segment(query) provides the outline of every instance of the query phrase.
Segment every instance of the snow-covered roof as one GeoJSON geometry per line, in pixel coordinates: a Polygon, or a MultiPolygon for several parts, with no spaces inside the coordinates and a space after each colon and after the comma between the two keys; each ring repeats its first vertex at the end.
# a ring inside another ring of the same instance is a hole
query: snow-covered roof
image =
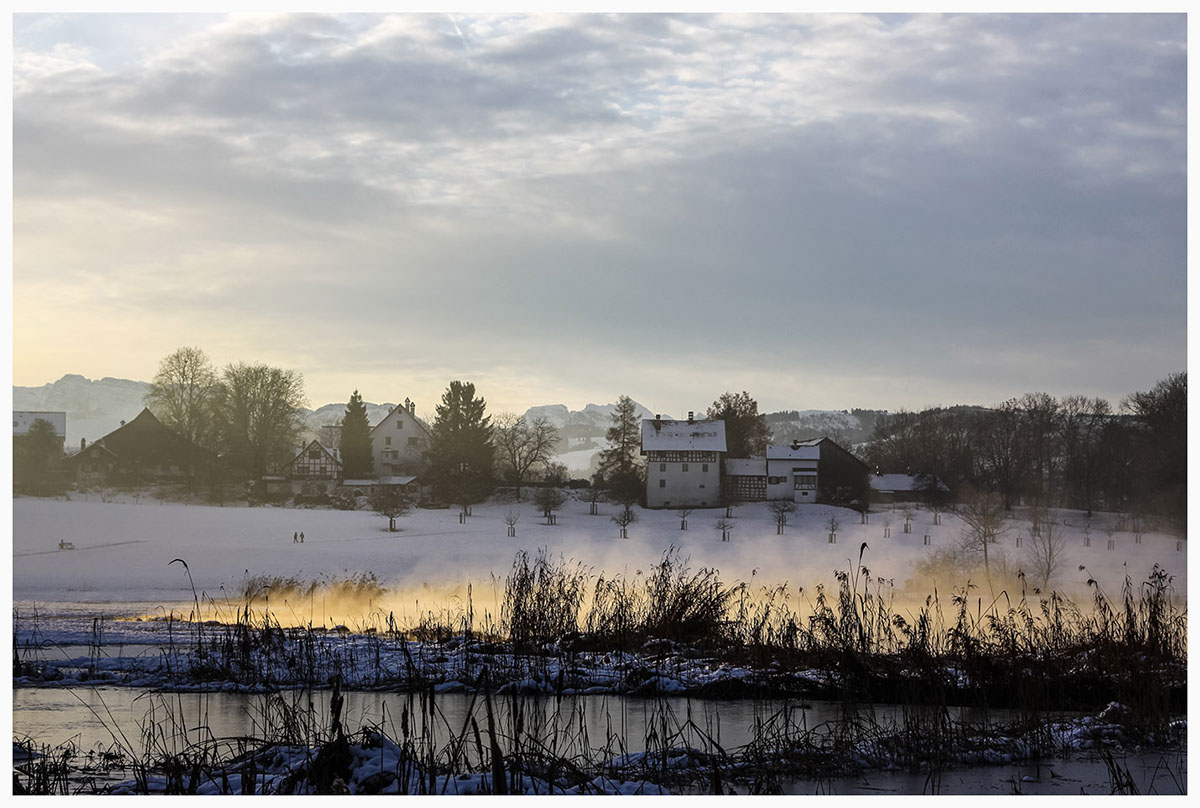
{"type": "Polygon", "coordinates": [[[771,459],[820,460],[820,450],[819,443],[823,438],[797,442],[793,444],[769,444],[766,448],[766,458],[771,459]]]}
{"type": "Polygon", "coordinates": [[[343,479],[342,486],[364,487],[376,485],[378,481],[369,479],[343,479]]]}
{"type": "Polygon", "coordinates": [[[642,421],[642,451],[694,451],[723,452],[727,451],[725,424],[722,420],[699,420],[691,422],[684,420],[655,419],[642,421]]]}
{"type": "Polygon", "coordinates": [[[767,475],[766,459],[761,457],[754,458],[729,458],[724,461],[724,467],[726,475],[733,476],[763,476],[767,475]]]}
{"type": "Polygon", "coordinates": [[[378,482],[384,485],[389,485],[406,486],[413,482],[417,478],[414,476],[390,476],[380,478],[378,482]]]}

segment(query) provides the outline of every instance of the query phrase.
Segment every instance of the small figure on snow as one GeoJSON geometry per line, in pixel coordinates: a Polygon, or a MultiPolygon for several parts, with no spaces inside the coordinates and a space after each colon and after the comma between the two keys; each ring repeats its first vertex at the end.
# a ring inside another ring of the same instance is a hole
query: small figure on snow
{"type": "Polygon", "coordinates": [[[293,537],[293,543],[298,543],[298,533],[294,532],[293,537]]]}
{"type": "Polygon", "coordinates": [[[304,543],[304,534],[302,530],[299,534],[299,539],[300,543],[304,543]]]}

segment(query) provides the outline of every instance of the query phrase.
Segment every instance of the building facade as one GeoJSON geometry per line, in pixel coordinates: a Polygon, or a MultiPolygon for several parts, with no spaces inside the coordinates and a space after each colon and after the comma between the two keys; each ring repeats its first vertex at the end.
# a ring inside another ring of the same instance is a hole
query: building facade
{"type": "Polygon", "coordinates": [[[790,500],[799,504],[822,502],[850,502],[863,496],[866,490],[867,464],[826,437],[782,445],[768,444],[765,457],[726,460],[724,464],[724,490],[730,501],[755,501],[790,500]]]}
{"type": "Polygon", "coordinates": [[[78,482],[89,484],[123,483],[131,484],[155,481],[187,480],[212,471],[218,461],[214,453],[192,443],[163,425],[148,409],[144,409],[136,418],[60,461],[73,471],[78,482]]]}
{"type": "Polygon", "coordinates": [[[432,439],[429,430],[415,414],[415,404],[406,398],[404,404],[397,406],[370,431],[374,475],[378,478],[418,475],[424,471],[427,465],[426,456],[432,439]]]}
{"type": "Polygon", "coordinates": [[[342,464],[338,455],[338,450],[325,448],[318,440],[311,440],[297,455],[288,466],[288,476],[292,479],[292,492],[311,496],[330,492],[340,483],[342,475],[342,464]]]}
{"type": "Polygon", "coordinates": [[[714,507],[722,504],[721,465],[726,449],[725,423],[718,420],[696,420],[690,412],[687,421],[657,418],[642,421],[642,453],[647,459],[647,508],[714,507]]]}

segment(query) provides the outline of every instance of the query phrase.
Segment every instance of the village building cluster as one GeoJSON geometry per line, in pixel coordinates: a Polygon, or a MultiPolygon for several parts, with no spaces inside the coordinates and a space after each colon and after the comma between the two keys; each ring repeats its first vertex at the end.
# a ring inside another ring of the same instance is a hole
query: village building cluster
{"type": "MultiPolygon", "coordinates": [[[[650,508],[717,507],[728,503],[785,500],[801,504],[827,501],[846,502],[860,494],[868,481],[876,499],[908,499],[917,493],[913,475],[872,475],[863,461],[827,437],[767,445],[762,456],[729,457],[724,420],[698,419],[690,412],[686,420],[656,417],[642,421],[640,454],[645,459],[645,505],[650,508]]],[[[326,428],[298,449],[290,461],[253,481],[260,497],[318,501],[335,495],[370,496],[391,489],[418,491],[430,461],[431,430],[415,413],[415,404],[406,398],[369,430],[374,475],[369,478],[345,478],[336,430],[326,428]]],[[[220,457],[184,439],[160,422],[148,408],[136,417],[93,443],[82,442],[78,450],[62,457],[57,466],[75,485],[90,486],[139,482],[169,482],[200,478],[220,470],[220,457]]],[[[55,430],[60,454],[66,430],[66,413],[14,412],[14,435],[23,434],[37,418],[50,422],[55,430]]]]}
{"type": "Polygon", "coordinates": [[[659,416],[642,422],[642,453],[647,459],[646,505],[652,508],[713,507],[732,501],[737,502],[788,500],[799,504],[816,503],[829,498],[845,499],[860,488],[868,473],[867,464],[828,438],[822,438],[782,445],[768,444],[764,456],[745,458],[727,457],[726,426],[722,420],[698,420],[690,412],[687,420],[664,419],[659,416]]]}

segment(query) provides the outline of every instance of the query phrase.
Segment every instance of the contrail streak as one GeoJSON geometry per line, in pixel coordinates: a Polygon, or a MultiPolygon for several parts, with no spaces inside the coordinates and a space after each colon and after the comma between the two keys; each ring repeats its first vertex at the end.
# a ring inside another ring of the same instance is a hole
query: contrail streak
{"type": "Polygon", "coordinates": [[[456,21],[453,15],[447,14],[468,55],[471,55],[471,50],[456,21]]]}

